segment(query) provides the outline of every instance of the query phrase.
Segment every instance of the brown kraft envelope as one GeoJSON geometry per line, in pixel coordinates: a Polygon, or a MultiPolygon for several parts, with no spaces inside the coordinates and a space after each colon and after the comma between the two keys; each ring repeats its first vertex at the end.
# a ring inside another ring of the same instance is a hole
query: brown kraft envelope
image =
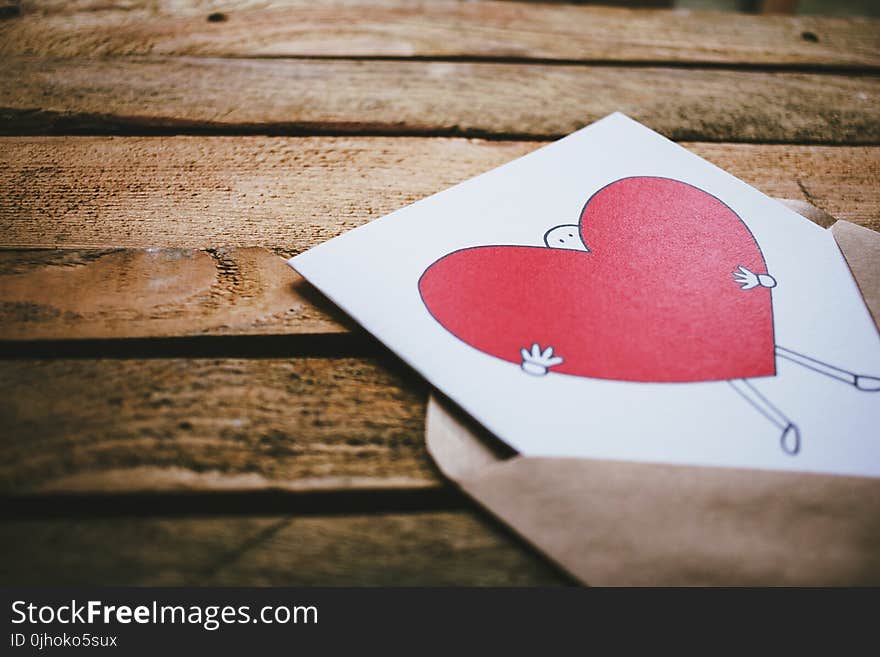
{"type": "MultiPolygon", "coordinates": [[[[574,458],[499,456],[498,442],[447,400],[434,396],[429,400],[426,423],[426,447],[443,474],[542,553],[584,584],[606,586],[631,585],[880,585],[880,479],[777,471],[642,463],[574,458]]],[[[874,320],[880,329],[880,233],[840,220],[830,228],[849,265],[874,320]]],[[[815,208],[796,202],[785,203],[820,224],[831,218],[815,208]]]]}

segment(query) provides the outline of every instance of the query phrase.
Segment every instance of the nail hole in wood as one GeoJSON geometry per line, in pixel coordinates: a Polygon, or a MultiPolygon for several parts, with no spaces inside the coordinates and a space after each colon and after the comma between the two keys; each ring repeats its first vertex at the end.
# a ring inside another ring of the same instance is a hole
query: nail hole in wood
{"type": "Polygon", "coordinates": [[[8,4],[6,5],[0,5],[0,19],[12,18],[18,16],[22,13],[18,4],[8,4]]]}
{"type": "Polygon", "coordinates": [[[819,37],[814,33],[810,31],[805,31],[801,33],[801,38],[806,41],[813,43],[819,42],[819,37]]]}
{"type": "Polygon", "coordinates": [[[226,13],[220,12],[213,12],[207,16],[208,22],[224,22],[229,19],[226,13]]]}

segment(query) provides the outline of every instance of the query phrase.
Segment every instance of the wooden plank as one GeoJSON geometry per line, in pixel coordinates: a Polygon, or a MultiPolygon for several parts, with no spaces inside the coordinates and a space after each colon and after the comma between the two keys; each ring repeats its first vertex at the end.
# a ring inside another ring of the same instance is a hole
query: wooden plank
{"type": "Polygon", "coordinates": [[[0,340],[25,340],[256,335],[303,335],[348,333],[353,324],[285,264],[284,260],[266,250],[257,247],[203,250],[160,248],[72,251],[39,250],[0,251],[0,340]]]}
{"type": "MultiPolygon", "coordinates": [[[[457,139],[206,137],[130,138],[36,138],[0,138],[0,247],[83,248],[128,247],[206,248],[262,246],[288,257],[343,232],[532,151],[542,144],[533,142],[492,142],[457,139]]],[[[809,201],[835,216],[880,230],[880,148],[684,143],[686,147],[770,195],[809,201]]]]}
{"type": "Polygon", "coordinates": [[[290,255],[531,151],[541,143],[487,142],[459,139],[200,137],[148,138],[82,138],[0,138],[0,246],[54,247],[105,246],[162,247],[270,246],[281,254],[290,255]]]}
{"type": "Polygon", "coordinates": [[[5,134],[85,132],[220,133],[450,135],[481,136],[552,137],[564,135],[619,109],[673,139],[713,141],[861,144],[880,143],[880,81],[879,77],[698,69],[411,61],[152,58],[49,60],[40,58],[8,57],[0,81],[0,130],[5,134]]]}
{"type": "Polygon", "coordinates": [[[292,2],[269,7],[244,0],[190,3],[139,0],[120,3],[95,0],[75,2],[30,2],[18,18],[0,23],[0,54],[63,57],[134,55],[389,57],[502,58],[578,61],[639,62],[689,62],[735,64],[880,67],[880,21],[860,18],[790,17],[761,17],[726,12],[652,11],[602,7],[499,2],[335,0],[330,2],[292,2]]]}
{"type": "Polygon", "coordinates": [[[133,518],[11,521],[0,524],[0,538],[4,545],[4,559],[0,560],[0,580],[6,585],[66,585],[187,586],[210,585],[265,586],[487,585],[500,586],[560,585],[570,583],[553,566],[481,515],[467,512],[402,513],[320,517],[259,516],[236,518],[133,518]]]}
{"type": "Polygon", "coordinates": [[[440,486],[440,480],[425,450],[423,441],[426,383],[389,355],[381,358],[209,359],[174,358],[156,359],[0,360],[0,492],[8,494],[182,491],[247,491],[271,489],[298,492],[376,488],[409,490],[440,486]]]}

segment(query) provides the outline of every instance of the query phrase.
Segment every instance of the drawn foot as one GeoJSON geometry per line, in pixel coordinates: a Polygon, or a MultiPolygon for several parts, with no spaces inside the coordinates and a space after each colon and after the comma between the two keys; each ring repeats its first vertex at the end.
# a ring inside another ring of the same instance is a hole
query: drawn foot
{"type": "Polygon", "coordinates": [[[880,391],[880,378],[876,377],[860,375],[855,375],[854,380],[854,384],[857,389],[864,391],[874,391],[872,392],[880,391]]]}
{"type": "Polygon", "coordinates": [[[525,347],[521,349],[522,362],[521,367],[524,371],[531,375],[540,376],[545,375],[550,367],[563,363],[563,358],[557,356],[553,356],[553,347],[549,346],[542,351],[539,345],[536,343],[532,345],[530,353],[525,347]]]}
{"type": "Polygon", "coordinates": [[[785,427],[780,440],[780,444],[783,451],[792,456],[796,455],[800,449],[800,435],[798,427],[794,423],[790,423],[785,427]]]}

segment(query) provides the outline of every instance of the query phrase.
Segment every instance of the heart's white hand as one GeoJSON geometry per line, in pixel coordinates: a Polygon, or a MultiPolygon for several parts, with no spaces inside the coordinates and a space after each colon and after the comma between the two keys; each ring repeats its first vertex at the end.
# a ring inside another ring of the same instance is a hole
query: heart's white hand
{"type": "Polygon", "coordinates": [[[741,289],[746,290],[752,289],[759,286],[769,288],[775,287],[777,283],[775,279],[768,274],[756,274],[743,266],[739,266],[737,271],[733,271],[734,281],[737,284],[741,284],[741,289]]]}
{"type": "Polygon", "coordinates": [[[564,358],[553,355],[554,350],[551,345],[542,351],[538,343],[534,343],[530,351],[525,348],[521,349],[522,362],[521,367],[527,373],[537,376],[545,375],[550,367],[563,363],[564,358]]]}

